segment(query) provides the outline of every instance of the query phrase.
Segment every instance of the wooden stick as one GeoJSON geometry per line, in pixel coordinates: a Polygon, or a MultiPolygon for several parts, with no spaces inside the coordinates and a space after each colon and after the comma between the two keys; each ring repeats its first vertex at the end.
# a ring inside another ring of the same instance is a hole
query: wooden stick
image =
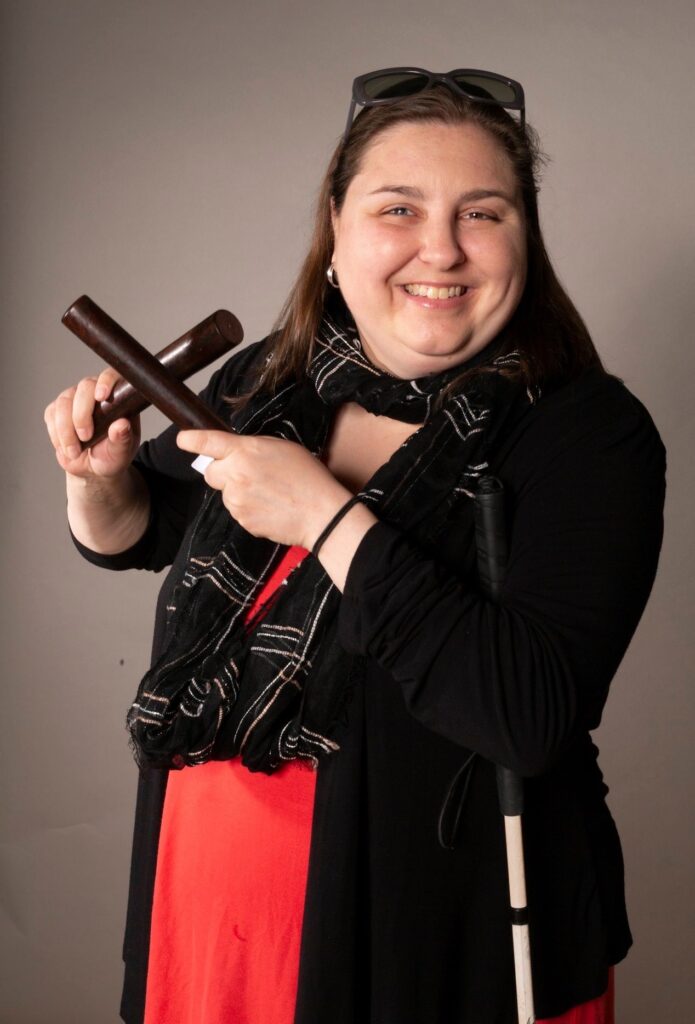
{"type": "Polygon", "coordinates": [[[238,320],[228,311],[218,311],[167,347],[160,355],[162,361],[150,353],[86,295],[69,306],[61,321],[79,338],[121,374],[125,383],[119,383],[109,401],[100,403],[98,429],[95,421],[95,434],[82,447],[89,447],[106,434],[109,424],[122,416],[134,415],[151,403],[181,428],[229,430],[228,424],[208,407],[196,394],[184,385],[179,377],[185,377],[209,364],[221,354],[239,344],[243,337],[243,330],[238,320]]]}

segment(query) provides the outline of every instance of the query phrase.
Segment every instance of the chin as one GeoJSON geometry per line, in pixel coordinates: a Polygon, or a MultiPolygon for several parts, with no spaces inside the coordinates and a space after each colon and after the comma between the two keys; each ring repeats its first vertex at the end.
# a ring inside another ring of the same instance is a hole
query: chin
{"type": "Polygon", "coordinates": [[[463,339],[459,338],[426,337],[415,342],[411,340],[408,345],[408,350],[417,356],[432,357],[439,359],[448,359],[452,364],[483,347],[474,339],[467,338],[463,339]]]}

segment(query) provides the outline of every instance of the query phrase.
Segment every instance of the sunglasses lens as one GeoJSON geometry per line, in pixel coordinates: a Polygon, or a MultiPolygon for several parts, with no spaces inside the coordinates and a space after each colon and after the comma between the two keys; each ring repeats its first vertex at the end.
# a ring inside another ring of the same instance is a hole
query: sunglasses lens
{"type": "Polygon", "coordinates": [[[474,97],[482,99],[490,99],[500,104],[513,103],[516,99],[515,90],[505,82],[485,77],[468,74],[453,75],[455,81],[465,92],[474,97]]]}
{"type": "Polygon", "coordinates": [[[366,96],[371,100],[387,98],[403,97],[415,94],[423,90],[428,82],[428,77],[424,75],[415,73],[395,73],[397,74],[381,75],[368,80],[363,86],[366,96]]]}

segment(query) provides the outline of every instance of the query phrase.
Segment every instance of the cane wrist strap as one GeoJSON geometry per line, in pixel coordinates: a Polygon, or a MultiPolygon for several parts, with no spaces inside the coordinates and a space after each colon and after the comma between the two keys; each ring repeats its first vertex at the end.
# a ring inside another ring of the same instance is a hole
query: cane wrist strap
{"type": "Polygon", "coordinates": [[[350,509],[361,500],[359,495],[355,495],[344,504],[332,518],[321,533],[315,542],[311,550],[312,555],[317,557],[320,549],[324,542],[335,527],[350,509]]]}

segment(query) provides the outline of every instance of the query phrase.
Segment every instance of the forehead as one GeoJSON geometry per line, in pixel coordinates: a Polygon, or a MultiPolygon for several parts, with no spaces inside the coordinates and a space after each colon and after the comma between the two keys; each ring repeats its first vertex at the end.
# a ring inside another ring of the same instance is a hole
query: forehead
{"type": "Polygon", "coordinates": [[[517,192],[516,176],[510,159],[502,147],[488,132],[474,124],[451,125],[440,123],[401,123],[381,132],[373,141],[363,154],[358,171],[350,186],[361,193],[388,181],[414,185],[424,189],[446,187],[459,188],[502,188],[511,193],[517,192]]]}

